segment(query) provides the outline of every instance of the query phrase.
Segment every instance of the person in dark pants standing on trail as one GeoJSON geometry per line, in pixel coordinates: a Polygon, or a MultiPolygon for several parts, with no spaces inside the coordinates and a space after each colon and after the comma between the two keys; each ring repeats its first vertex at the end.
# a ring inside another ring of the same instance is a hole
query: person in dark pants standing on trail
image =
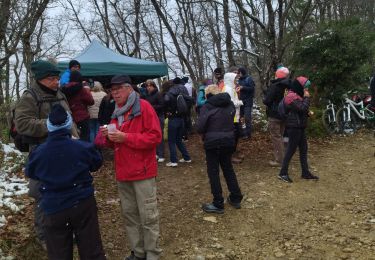
{"type": "Polygon", "coordinates": [[[219,173],[219,166],[221,166],[226,183],[230,192],[227,202],[237,209],[241,208],[241,203],[243,196],[240,190],[232,164],[231,158],[234,151],[235,141],[233,122],[236,110],[228,93],[220,93],[219,88],[215,85],[209,85],[205,91],[207,99],[206,104],[202,107],[200,117],[198,118],[197,131],[203,135],[204,145],[206,154],[207,170],[213,196],[213,202],[202,204],[203,211],[210,213],[216,213],[220,214],[224,213],[224,199],[222,194],[222,190],[219,173]]]}
{"type": "Polygon", "coordinates": [[[242,109],[246,127],[242,135],[243,139],[247,139],[251,137],[252,118],[252,114],[253,100],[255,92],[255,84],[253,80],[250,75],[247,74],[247,70],[245,68],[241,67],[240,67],[237,72],[237,73],[239,77],[237,82],[238,86],[237,88],[236,86],[236,91],[239,95],[239,99],[242,100],[243,104],[242,109]]]}
{"type": "Polygon", "coordinates": [[[102,157],[93,144],[79,140],[72,139],[71,130],[73,122],[72,118],[60,104],[55,104],[47,120],[48,136],[46,142],[37,147],[31,153],[25,170],[26,176],[41,181],[41,200],[40,205],[45,215],[43,226],[45,231],[48,255],[49,260],[64,260],[73,259],[73,233],[77,243],[80,259],[106,260],[102,245],[97,214],[97,206],[94,194],[93,179],[91,172],[98,170],[102,164],[102,157]]]}
{"type": "Polygon", "coordinates": [[[286,123],[286,128],[289,138],[289,140],[278,178],[283,181],[290,183],[293,183],[289,176],[288,171],[289,164],[292,157],[296,151],[297,147],[299,148],[300,158],[300,162],[302,170],[302,179],[311,179],[315,180],[320,179],[309,171],[307,159],[307,152],[308,148],[305,130],[309,111],[310,98],[310,94],[307,88],[303,88],[311,83],[307,78],[301,76],[296,78],[292,83],[288,92],[288,93],[284,99],[287,115],[286,123]]]}

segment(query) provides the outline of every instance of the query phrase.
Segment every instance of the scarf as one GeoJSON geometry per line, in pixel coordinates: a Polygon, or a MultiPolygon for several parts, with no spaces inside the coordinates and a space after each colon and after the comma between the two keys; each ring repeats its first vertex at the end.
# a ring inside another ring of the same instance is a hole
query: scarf
{"type": "Polygon", "coordinates": [[[121,126],[124,121],[124,114],[130,110],[132,107],[132,112],[128,119],[130,120],[136,116],[140,115],[140,102],[138,94],[134,91],[132,91],[127,100],[125,105],[119,108],[117,104],[115,105],[115,109],[111,117],[112,119],[116,119],[116,117],[118,121],[118,125],[121,126]]]}

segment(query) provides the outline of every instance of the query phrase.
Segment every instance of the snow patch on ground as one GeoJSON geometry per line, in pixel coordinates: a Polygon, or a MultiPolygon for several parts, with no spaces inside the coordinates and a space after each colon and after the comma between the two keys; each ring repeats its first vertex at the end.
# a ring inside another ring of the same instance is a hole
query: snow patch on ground
{"type": "Polygon", "coordinates": [[[25,194],[28,192],[28,184],[27,180],[23,178],[17,177],[15,173],[19,172],[22,168],[25,162],[25,157],[22,153],[15,149],[13,144],[4,144],[0,142],[0,227],[4,226],[7,222],[7,218],[5,215],[13,212],[15,213],[25,207],[15,200],[17,196],[25,194]]]}

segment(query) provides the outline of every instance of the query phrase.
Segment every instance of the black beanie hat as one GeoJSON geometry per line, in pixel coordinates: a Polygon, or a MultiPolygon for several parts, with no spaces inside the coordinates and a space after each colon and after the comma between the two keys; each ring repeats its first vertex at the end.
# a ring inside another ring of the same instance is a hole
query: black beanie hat
{"type": "Polygon", "coordinates": [[[215,69],[214,72],[216,74],[223,74],[223,69],[219,67],[215,69]]]}
{"type": "Polygon", "coordinates": [[[69,63],[69,69],[73,68],[71,67],[78,65],[81,69],[81,64],[76,60],[71,60],[69,63]]]}
{"type": "Polygon", "coordinates": [[[185,84],[184,83],[180,77],[177,77],[173,79],[173,83],[177,85],[181,84],[185,84]]]}
{"type": "Polygon", "coordinates": [[[47,61],[42,60],[38,60],[31,63],[31,70],[36,80],[40,80],[50,76],[59,76],[60,74],[60,72],[58,68],[53,64],[47,61]]]}
{"type": "Polygon", "coordinates": [[[70,77],[69,81],[72,82],[77,82],[82,83],[83,79],[81,73],[78,71],[71,71],[70,76],[70,77]]]}
{"type": "Polygon", "coordinates": [[[245,67],[242,67],[238,68],[238,72],[239,72],[243,75],[241,76],[246,76],[247,75],[247,71],[245,67]]]}
{"type": "Polygon", "coordinates": [[[52,108],[52,109],[48,117],[50,122],[54,125],[61,125],[65,123],[67,119],[67,113],[63,106],[59,104],[55,104],[52,108]]]}

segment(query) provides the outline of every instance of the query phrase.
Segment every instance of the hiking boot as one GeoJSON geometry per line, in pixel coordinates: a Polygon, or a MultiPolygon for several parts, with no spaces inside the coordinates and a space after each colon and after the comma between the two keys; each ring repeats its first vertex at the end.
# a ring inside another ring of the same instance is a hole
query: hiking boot
{"type": "Polygon", "coordinates": [[[165,165],[168,167],[177,167],[178,165],[178,163],[169,162],[165,165]]]}
{"type": "Polygon", "coordinates": [[[179,160],[180,163],[191,163],[192,162],[191,158],[190,160],[186,160],[182,158],[182,159],[179,160]]]}
{"type": "Polygon", "coordinates": [[[232,159],[232,163],[237,164],[241,163],[242,161],[242,159],[236,157],[232,157],[231,161],[232,159]]]}
{"type": "Polygon", "coordinates": [[[280,163],[279,163],[276,161],[271,160],[271,161],[268,162],[269,166],[273,167],[277,167],[281,166],[280,163]]]}
{"type": "Polygon", "coordinates": [[[146,260],[146,258],[142,258],[135,256],[134,252],[132,250],[131,253],[129,256],[124,259],[125,260],[146,260]]]}
{"type": "Polygon", "coordinates": [[[207,213],[211,213],[222,214],[224,213],[224,209],[221,209],[217,207],[212,203],[204,203],[206,204],[202,204],[202,210],[206,212],[207,213]]]}
{"type": "Polygon", "coordinates": [[[235,208],[236,209],[240,209],[241,207],[241,203],[239,202],[233,202],[230,198],[230,196],[228,196],[227,199],[228,204],[235,208]]]}
{"type": "Polygon", "coordinates": [[[308,174],[302,175],[301,178],[303,179],[314,180],[318,180],[319,178],[319,177],[314,175],[310,173],[308,174]]]}
{"type": "Polygon", "coordinates": [[[290,179],[288,175],[279,175],[278,178],[283,181],[288,183],[292,183],[293,182],[292,179],[290,179]]]}

